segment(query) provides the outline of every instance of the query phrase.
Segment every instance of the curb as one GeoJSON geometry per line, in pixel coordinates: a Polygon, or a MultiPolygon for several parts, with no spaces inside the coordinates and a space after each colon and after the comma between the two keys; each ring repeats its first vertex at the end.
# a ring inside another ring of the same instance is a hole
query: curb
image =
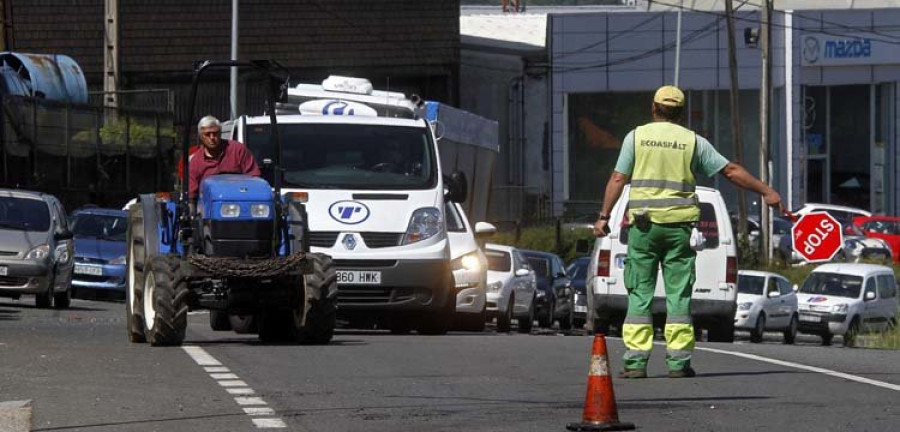
{"type": "Polygon", "coordinates": [[[22,401],[14,401],[0,402],[0,432],[27,432],[31,430],[32,412],[32,400],[24,400],[22,401]]]}

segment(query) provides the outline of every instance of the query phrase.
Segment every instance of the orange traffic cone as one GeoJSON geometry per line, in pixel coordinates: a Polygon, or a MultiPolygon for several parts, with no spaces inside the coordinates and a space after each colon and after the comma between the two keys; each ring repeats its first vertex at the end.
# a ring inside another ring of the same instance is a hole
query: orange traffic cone
{"type": "Polygon", "coordinates": [[[593,343],[586,398],[584,406],[582,423],[569,423],[566,430],[586,432],[635,430],[635,424],[619,422],[609,366],[605,336],[601,334],[596,334],[593,343]]]}

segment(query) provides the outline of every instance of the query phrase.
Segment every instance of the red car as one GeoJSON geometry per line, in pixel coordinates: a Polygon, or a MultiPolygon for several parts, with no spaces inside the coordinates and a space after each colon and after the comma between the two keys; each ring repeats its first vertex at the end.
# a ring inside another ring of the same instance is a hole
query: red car
{"type": "Polygon", "coordinates": [[[853,224],[861,230],[866,237],[876,238],[884,240],[890,245],[894,262],[900,262],[900,217],[888,216],[871,216],[869,217],[857,217],[853,218],[853,224]]]}

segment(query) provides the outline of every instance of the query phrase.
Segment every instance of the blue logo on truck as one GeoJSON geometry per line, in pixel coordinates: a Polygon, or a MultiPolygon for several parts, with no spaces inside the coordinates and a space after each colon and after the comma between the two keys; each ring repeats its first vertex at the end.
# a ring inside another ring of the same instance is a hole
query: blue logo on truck
{"type": "Polygon", "coordinates": [[[329,213],[332,218],[337,221],[344,224],[353,225],[363,222],[369,217],[370,213],[368,207],[359,202],[346,200],[344,201],[339,201],[332,204],[329,209],[329,213]]]}

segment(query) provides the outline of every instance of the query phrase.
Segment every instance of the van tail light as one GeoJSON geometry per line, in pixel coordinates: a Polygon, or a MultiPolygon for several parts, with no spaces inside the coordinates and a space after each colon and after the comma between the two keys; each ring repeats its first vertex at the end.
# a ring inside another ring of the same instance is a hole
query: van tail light
{"type": "Polygon", "coordinates": [[[598,255],[597,268],[597,276],[608,277],[610,273],[610,268],[611,264],[610,259],[611,254],[610,250],[600,250],[598,255]]]}
{"type": "Polygon", "coordinates": [[[737,267],[737,257],[728,257],[726,267],[726,283],[736,283],[737,281],[738,270],[737,267]]]}

